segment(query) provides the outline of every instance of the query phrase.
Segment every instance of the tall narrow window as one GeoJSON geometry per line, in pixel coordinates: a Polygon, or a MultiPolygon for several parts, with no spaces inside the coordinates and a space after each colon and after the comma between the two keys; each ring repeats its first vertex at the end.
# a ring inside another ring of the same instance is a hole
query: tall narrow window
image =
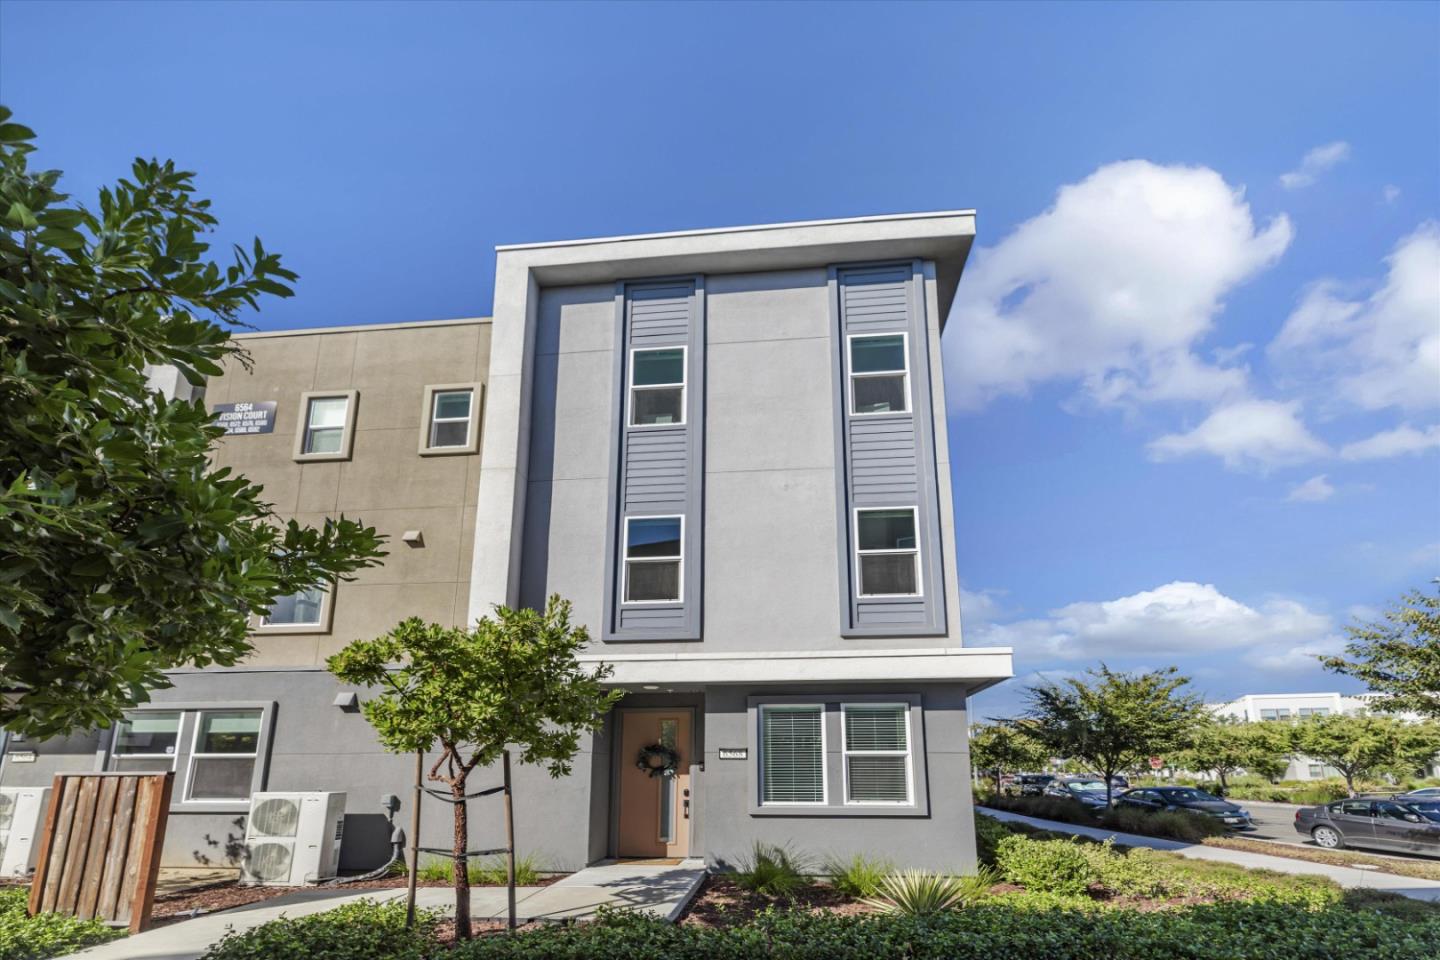
{"type": "Polygon", "coordinates": [[[243,800],[249,797],[259,748],[261,714],[260,710],[219,710],[200,712],[187,781],[186,799],[193,801],[222,801],[243,800]]]}
{"type": "Polygon", "coordinates": [[[433,449],[462,447],[469,446],[470,438],[473,391],[469,389],[436,391],[433,395],[429,439],[429,447],[433,449]]]}
{"type": "Polygon", "coordinates": [[[904,804],[910,802],[910,749],[908,707],[902,704],[843,704],[842,708],[844,723],[844,755],[847,804],[904,804]]]}
{"type": "Polygon", "coordinates": [[[684,424],[685,392],[685,347],[637,349],[631,352],[630,378],[630,425],[635,426],[674,425],[684,424]]]}
{"type": "Polygon", "coordinates": [[[319,586],[277,598],[261,621],[262,626],[318,626],[322,624],[322,617],[325,600],[325,590],[319,586]]]}
{"type": "Polygon", "coordinates": [[[857,415],[905,412],[909,409],[908,398],[908,371],[905,333],[856,336],[849,337],[851,402],[851,413],[857,415]]]}
{"type": "Polygon", "coordinates": [[[314,397],[309,400],[302,450],[303,454],[329,454],[342,452],[349,402],[346,396],[314,397]]]}
{"type": "Polygon", "coordinates": [[[678,516],[665,517],[631,517],[626,519],[624,602],[629,603],[680,601],[682,589],[683,548],[682,543],[683,519],[678,516]]]}
{"type": "Polygon", "coordinates": [[[825,804],[823,706],[816,704],[799,706],[760,706],[760,757],[761,803],[766,804],[825,804]]]}
{"type": "Polygon", "coordinates": [[[166,772],[174,769],[180,727],[181,715],[180,711],[156,711],[146,710],[128,714],[116,724],[111,753],[110,770],[121,772],[166,772]]]}
{"type": "Polygon", "coordinates": [[[920,593],[919,555],[916,534],[916,511],[914,507],[878,509],[861,509],[856,511],[856,533],[859,594],[864,597],[883,596],[914,596],[920,593]]]}

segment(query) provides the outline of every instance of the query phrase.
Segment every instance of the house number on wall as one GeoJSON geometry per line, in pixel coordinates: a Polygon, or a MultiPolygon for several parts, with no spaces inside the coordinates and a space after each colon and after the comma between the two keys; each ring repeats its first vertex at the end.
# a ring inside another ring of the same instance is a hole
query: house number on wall
{"type": "Polygon", "coordinates": [[[743,760],[747,759],[748,753],[748,748],[719,748],[718,755],[721,760],[743,760]]]}

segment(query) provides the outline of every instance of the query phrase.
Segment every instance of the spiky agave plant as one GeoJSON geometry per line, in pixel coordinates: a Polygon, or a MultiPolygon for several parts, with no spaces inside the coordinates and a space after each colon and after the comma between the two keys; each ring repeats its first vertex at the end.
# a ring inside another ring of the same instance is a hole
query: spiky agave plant
{"type": "Polygon", "coordinates": [[[973,903],[988,895],[989,888],[998,882],[998,874],[993,868],[983,867],[973,876],[952,876],[924,870],[907,870],[887,876],[880,884],[876,896],[865,898],[861,901],[883,912],[911,916],[928,916],[973,903]]]}

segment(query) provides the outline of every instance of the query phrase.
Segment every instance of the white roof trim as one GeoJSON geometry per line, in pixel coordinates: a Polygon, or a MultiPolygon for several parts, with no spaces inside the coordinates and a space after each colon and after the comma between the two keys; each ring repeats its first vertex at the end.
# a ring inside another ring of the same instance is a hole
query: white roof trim
{"type": "Polygon", "coordinates": [[[587,654],[578,658],[583,665],[609,664],[615,669],[607,684],[623,686],[646,684],[762,683],[916,681],[959,681],[993,683],[1013,676],[1012,649],[1007,647],[876,650],[695,653],[587,654]]]}
{"type": "Polygon", "coordinates": [[[974,217],[975,208],[861,216],[856,217],[770,223],[717,228],[710,228],[558,241],[496,245],[496,251],[507,251],[659,239],[808,227],[853,224],[962,216],[974,217]]]}

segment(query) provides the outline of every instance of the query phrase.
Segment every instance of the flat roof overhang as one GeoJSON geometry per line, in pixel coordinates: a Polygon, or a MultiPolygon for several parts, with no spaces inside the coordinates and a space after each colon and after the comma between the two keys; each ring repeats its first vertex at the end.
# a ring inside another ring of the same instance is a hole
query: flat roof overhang
{"type": "Polygon", "coordinates": [[[666,687],[741,684],[960,682],[970,687],[972,694],[1014,676],[1012,648],[1004,647],[842,651],[778,651],[719,653],[584,654],[578,659],[587,667],[603,663],[613,667],[613,674],[605,681],[607,685],[625,687],[651,685],[666,687]]]}
{"type": "Polygon", "coordinates": [[[975,234],[975,211],[954,210],[771,224],[530,244],[501,245],[496,248],[498,260],[521,262],[540,287],[608,282],[638,277],[753,272],[820,267],[838,263],[910,259],[934,261],[942,326],[948,314],[975,234]]]}

